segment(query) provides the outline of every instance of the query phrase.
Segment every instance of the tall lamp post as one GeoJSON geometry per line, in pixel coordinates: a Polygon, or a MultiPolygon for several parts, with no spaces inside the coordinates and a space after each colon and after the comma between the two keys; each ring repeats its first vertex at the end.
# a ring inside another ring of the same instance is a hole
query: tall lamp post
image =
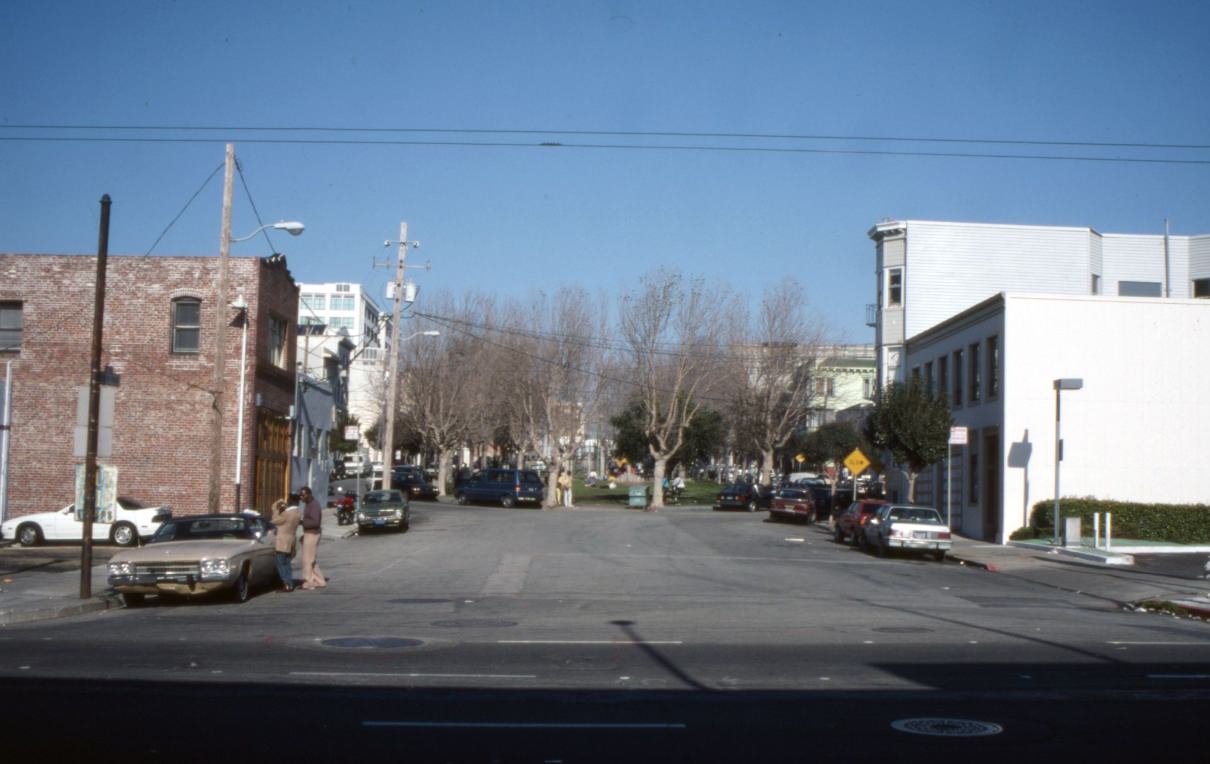
{"type": "Polygon", "coordinates": [[[234,144],[226,144],[224,187],[223,193],[217,293],[215,302],[216,310],[214,370],[212,387],[213,393],[213,413],[211,427],[211,451],[209,461],[210,476],[208,502],[208,508],[211,513],[221,512],[221,471],[223,444],[223,424],[226,350],[225,343],[225,334],[227,322],[227,287],[230,244],[246,240],[267,229],[283,230],[294,236],[300,235],[305,228],[301,222],[285,221],[261,226],[248,236],[237,238],[231,237],[231,223],[235,161],[234,144]]]}
{"type": "Polygon", "coordinates": [[[242,330],[238,401],[235,475],[234,479],[235,499],[235,508],[237,512],[241,510],[242,454],[242,450],[244,435],[246,367],[246,359],[248,328],[248,304],[241,293],[229,306],[240,312],[242,330]]]}
{"type": "Polygon", "coordinates": [[[1060,516],[1060,466],[1063,456],[1063,443],[1061,437],[1061,393],[1065,390],[1080,390],[1083,386],[1083,378],[1062,378],[1054,380],[1055,402],[1055,454],[1054,473],[1055,479],[1053,517],[1054,527],[1053,531],[1052,544],[1057,547],[1060,542],[1059,530],[1060,516]]]}

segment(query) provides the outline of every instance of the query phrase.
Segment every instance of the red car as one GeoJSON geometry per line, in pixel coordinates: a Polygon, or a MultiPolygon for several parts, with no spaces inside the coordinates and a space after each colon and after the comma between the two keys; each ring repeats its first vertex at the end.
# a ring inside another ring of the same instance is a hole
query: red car
{"type": "Polygon", "coordinates": [[[784,519],[794,521],[802,521],[808,524],[815,522],[818,518],[818,511],[810,490],[798,488],[784,488],[779,490],[774,494],[770,508],[770,520],[776,521],[784,519]]]}
{"type": "Polygon", "coordinates": [[[842,513],[836,519],[833,531],[834,540],[838,543],[842,543],[847,539],[851,538],[855,545],[862,546],[864,542],[864,527],[868,520],[876,514],[880,507],[886,504],[885,500],[863,499],[854,502],[842,513]]]}

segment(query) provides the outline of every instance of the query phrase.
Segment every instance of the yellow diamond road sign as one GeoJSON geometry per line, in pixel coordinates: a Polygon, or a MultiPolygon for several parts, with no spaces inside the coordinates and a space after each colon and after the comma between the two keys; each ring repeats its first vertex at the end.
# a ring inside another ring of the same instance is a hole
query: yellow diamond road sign
{"type": "Polygon", "coordinates": [[[855,449],[843,460],[846,467],[854,477],[859,475],[871,464],[868,459],[859,449],[855,449]]]}

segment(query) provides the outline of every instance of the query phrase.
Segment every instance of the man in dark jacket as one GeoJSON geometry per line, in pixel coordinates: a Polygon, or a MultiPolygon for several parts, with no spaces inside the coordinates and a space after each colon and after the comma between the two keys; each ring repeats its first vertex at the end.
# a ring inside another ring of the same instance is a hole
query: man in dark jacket
{"type": "Polygon", "coordinates": [[[326,580],[317,562],[317,552],[321,535],[322,515],[322,506],[312,493],[310,487],[305,486],[299,490],[299,499],[303,506],[301,523],[303,528],[303,564],[301,589],[308,590],[326,587],[326,580]]]}

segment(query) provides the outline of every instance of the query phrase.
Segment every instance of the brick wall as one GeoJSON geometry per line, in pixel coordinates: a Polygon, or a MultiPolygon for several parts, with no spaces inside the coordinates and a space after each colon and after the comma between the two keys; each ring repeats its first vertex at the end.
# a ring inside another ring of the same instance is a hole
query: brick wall
{"type": "MultiPolygon", "coordinates": [[[[108,259],[102,361],[121,375],[115,406],[112,458],[98,460],[118,467],[118,492],[152,504],[170,504],[178,515],[207,510],[214,376],[218,258],[112,256],[108,259]],[[201,299],[200,353],[171,353],[172,299],[185,296],[201,299]]],[[[0,300],[22,301],[23,333],[20,353],[0,353],[0,374],[5,360],[13,360],[13,423],[8,496],[9,517],[59,508],[74,500],[74,469],[82,460],[72,456],[78,386],[88,385],[96,262],[92,256],[0,255],[0,300]]],[[[242,294],[249,304],[248,367],[242,483],[252,481],[257,416],[286,417],[293,399],[293,341],[299,292],[285,265],[254,258],[230,257],[227,302],[242,294]],[[287,363],[285,369],[267,368],[269,314],[288,321],[287,363]]],[[[230,320],[225,337],[222,485],[224,509],[232,509],[241,331],[237,310],[221,307],[230,320]]]]}

